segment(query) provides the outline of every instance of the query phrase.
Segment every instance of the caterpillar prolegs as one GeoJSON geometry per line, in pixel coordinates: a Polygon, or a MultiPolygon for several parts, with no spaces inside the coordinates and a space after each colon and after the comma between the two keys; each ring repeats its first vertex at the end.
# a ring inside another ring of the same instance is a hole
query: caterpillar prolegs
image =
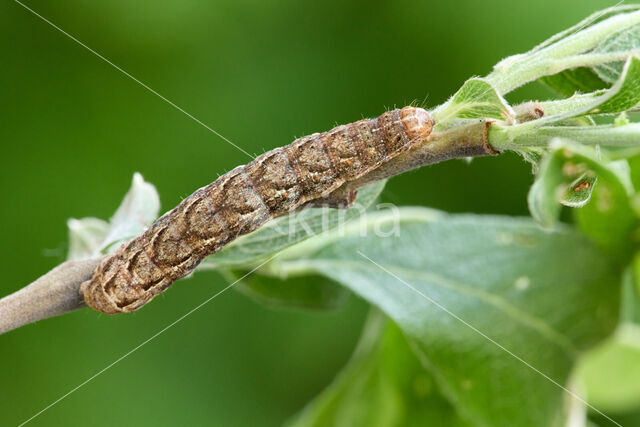
{"type": "Polygon", "coordinates": [[[387,112],[374,119],[366,119],[300,138],[289,145],[272,150],[258,157],[247,165],[237,167],[207,186],[199,189],[161,217],[142,234],[123,245],[101,263],[90,280],[81,285],[85,302],[94,309],[110,314],[134,311],[165,290],[175,281],[191,273],[205,257],[218,251],[239,236],[253,231],[272,218],[287,214],[312,204],[326,204],[336,207],[346,207],[353,203],[355,192],[336,191],[344,184],[363,176],[400,154],[425,141],[432,131],[433,122],[429,113],[422,108],[405,107],[387,112]]]}

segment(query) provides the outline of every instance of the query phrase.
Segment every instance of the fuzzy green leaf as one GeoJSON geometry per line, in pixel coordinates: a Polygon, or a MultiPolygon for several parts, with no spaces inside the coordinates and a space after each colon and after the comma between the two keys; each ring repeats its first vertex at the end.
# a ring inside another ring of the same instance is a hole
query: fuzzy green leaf
{"type": "Polygon", "coordinates": [[[640,103],[640,59],[633,56],[628,59],[623,68],[620,77],[607,93],[597,100],[601,101],[589,110],[589,114],[614,114],[626,111],[634,107],[640,103]]]}
{"type": "Polygon", "coordinates": [[[561,207],[559,201],[562,193],[566,192],[566,178],[562,172],[562,166],[565,160],[560,151],[554,151],[543,160],[539,171],[527,197],[528,205],[531,216],[541,225],[546,228],[552,228],[555,224],[560,214],[561,207]]]}
{"type": "Polygon", "coordinates": [[[135,172],[132,182],[131,187],[125,196],[121,204],[109,222],[110,226],[108,233],[103,244],[103,250],[108,250],[109,247],[117,247],[123,242],[128,240],[143,232],[158,216],[160,205],[158,194],[154,186],[144,180],[141,174],[135,172]]]}
{"type": "Polygon", "coordinates": [[[473,78],[466,81],[462,87],[453,96],[447,103],[433,112],[433,116],[436,123],[440,124],[444,124],[456,119],[494,119],[512,122],[515,114],[511,107],[490,83],[483,79],[479,78],[473,78]]]}
{"type": "Polygon", "coordinates": [[[552,37],[540,45],[528,52],[512,56],[498,63],[486,78],[503,95],[531,81],[538,80],[546,76],[557,74],[565,70],[609,64],[622,60],[639,51],[632,49],[626,49],[621,51],[602,53],[593,51],[602,43],[616,34],[640,24],[640,16],[637,5],[630,7],[617,7],[598,12],[575,26],[552,37]]]}
{"type": "MultiPolygon", "coordinates": [[[[636,51],[640,49],[640,25],[636,25],[625,29],[613,35],[602,42],[594,51],[597,53],[607,53],[631,51],[636,51]]],[[[623,71],[624,62],[619,62],[606,64],[594,67],[594,70],[602,80],[611,83],[616,82],[623,71]]]]}
{"type": "Polygon", "coordinates": [[[132,180],[131,186],[117,210],[108,223],[95,218],[73,219],[68,220],[70,236],[70,251],[68,257],[75,260],[95,257],[100,254],[113,251],[123,243],[141,233],[157,218],[160,206],[158,194],[154,186],[144,180],[141,174],[135,173],[132,180]]]}
{"type": "Polygon", "coordinates": [[[568,119],[589,115],[606,114],[617,114],[631,109],[640,103],[640,59],[630,56],[626,62],[618,79],[611,88],[603,92],[597,92],[560,101],[550,102],[546,107],[547,115],[542,119],[522,125],[535,128],[541,125],[560,124],[568,119]]]}
{"type": "Polygon", "coordinates": [[[585,147],[564,141],[557,140],[552,145],[551,150],[543,160],[535,181],[528,194],[528,204],[532,217],[545,228],[552,228],[559,217],[561,205],[573,207],[583,207],[589,200],[596,182],[596,172],[593,170],[607,167],[601,164],[595,150],[591,147],[585,147]]]}
{"type": "Polygon", "coordinates": [[[546,85],[562,96],[569,97],[577,93],[588,93],[607,88],[610,85],[603,81],[595,72],[588,68],[584,67],[580,68],[565,70],[557,74],[543,77],[539,81],[546,85]]]}
{"type": "Polygon", "coordinates": [[[619,160],[608,164],[597,172],[599,176],[598,186],[594,189],[590,203],[574,212],[577,224],[581,231],[609,252],[617,254],[623,260],[630,257],[634,236],[634,230],[639,226],[638,216],[633,206],[632,196],[634,192],[630,176],[629,164],[624,160],[619,160]]]}
{"type": "Polygon", "coordinates": [[[573,26],[556,34],[542,43],[533,48],[530,52],[536,52],[548,47],[551,45],[578,33],[584,31],[601,22],[617,15],[636,11],[640,9],[640,5],[632,4],[624,4],[618,3],[617,5],[597,11],[573,26]]]}
{"type": "Polygon", "coordinates": [[[99,253],[109,229],[109,223],[100,219],[88,217],[89,218],[77,219],[72,218],[67,221],[67,225],[69,230],[69,248],[68,259],[73,260],[80,260],[92,258],[99,253]]]}
{"type": "Polygon", "coordinates": [[[320,249],[309,241],[301,243],[273,261],[269,270],[290,274],[323,274],[343,284],[382,310],[396,322],[413,343],[419,357],[463,417],[479,425],[506,426],[561,426],[566,415],[562,390],[512,356],[518,356],[561,384],[566,384],[576,355],[601,340],[611,332],[617,322],[619,278],[605,256],[579,235],[564,228],[552,233],[544,232],[528,220],[521,219],[434,214],[431,210],[414,208],[406,221],[401,208],[399,235],[381,239],[372,232],[366,236],[348,235],[320,249]],[[511,355],[494,343],[510,350],[511,355]]]}

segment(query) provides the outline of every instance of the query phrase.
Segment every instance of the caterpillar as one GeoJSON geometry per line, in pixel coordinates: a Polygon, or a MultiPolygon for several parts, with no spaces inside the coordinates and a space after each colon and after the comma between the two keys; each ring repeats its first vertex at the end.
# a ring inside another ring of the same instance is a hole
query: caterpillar
{"type": "Polygon", "coordinates": [[[238,237],[255,230],[271,219],[313,205],[325,205],[342,208],[350,206],[355,199],[355,191],[343,191],[343,184],[364,176],[400,154],[426,141],[433,128],[433,120],[428,112],[421,108],[405,107],[386,112],[376,119],[366,119],[300,138],[288,145],[266,152],[246,165],[240,166],[225,174],[209,185],[199,189],[153,223],[145,232],[121,246],[101,263],[89,281],[83,283],[81,288],[86,304],[96,310],[109,314],[135,311],[168,288],[175,281],[191,273],[205,257],[218,251],[238,237]]]}

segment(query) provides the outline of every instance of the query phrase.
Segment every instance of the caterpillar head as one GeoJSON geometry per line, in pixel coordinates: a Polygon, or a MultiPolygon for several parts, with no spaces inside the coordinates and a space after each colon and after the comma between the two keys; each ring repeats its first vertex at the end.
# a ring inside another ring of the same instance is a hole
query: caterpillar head
{"type": "Polygon", "coordinates": [[[429,112],[424,109],[409,106],[401,109],[401,117],[404,129],[408,137],[414,144],[424,142],[428,138],[432,131],[434,122],[429,112]]]}

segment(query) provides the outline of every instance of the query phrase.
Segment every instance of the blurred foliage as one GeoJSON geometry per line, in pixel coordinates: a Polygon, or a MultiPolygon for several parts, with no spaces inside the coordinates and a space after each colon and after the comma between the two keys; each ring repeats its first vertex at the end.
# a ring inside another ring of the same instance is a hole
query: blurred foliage
{"type": "MultiPolygon", "coordinates": [[[[522,51],[604,5],[597,0],[521,3],[515,16],[512,2],[492,0],[482,2],[336,1],[320,2],[201,1],[84,2],[27,2],[35,10],[249,152],[256,153],[285,144],[298,136],[381,113],[385,108],[416,101],[433,107],[455,92],[468,76],[485,74],[500,57],[522,51]]],[[[3,150],[0,184],[4,202],[0,220],[5,224],[1,257],[7,277],[0,286],[2,296],[18,289],[63,260],[68,249],[65,221],[70,217],[108,217],[119,202],[135,170],[159,188],[163,210],[171,207],[189,193],[249,158],[12,1],[0,5],[0,51],[3,55],[0,139],[3,150]]],[[[219,297],[34,420],[32,424],[65,425],[280,425],[326,387],[350,356],[363,324],[367,306],[355,297],[333,312],[272,311],[230,291],[219,297]]],[[[227,285],[216,273],[204,273],[178,284],[164,297],[134,315],[110,317],[83,310],[0,336],[0,425],[22,422],[227,285]]],[[[453,161],[391,179],[382,199],[400,205],[431,206],[454,212],[527,214],[526,192],[531,180],[529,167],[513,155],[465,162],[453,161]]],[[[539,86],[517,90],[510,102],[545,93],[539,86]]]]}
{"type": "Polygon", "coordinates": [[[385,321],[383,315],[374,311],[365,328],[361,339],[352,359],[330,387],[311,403],[291,422],[292,426],[369,426],[373,427],[434,425],[439,426],[461,426],[466,424],[458,417],[452,405],[441,393],[432,375],[427,372],[399,328],[391,322],[385,321]]]}

